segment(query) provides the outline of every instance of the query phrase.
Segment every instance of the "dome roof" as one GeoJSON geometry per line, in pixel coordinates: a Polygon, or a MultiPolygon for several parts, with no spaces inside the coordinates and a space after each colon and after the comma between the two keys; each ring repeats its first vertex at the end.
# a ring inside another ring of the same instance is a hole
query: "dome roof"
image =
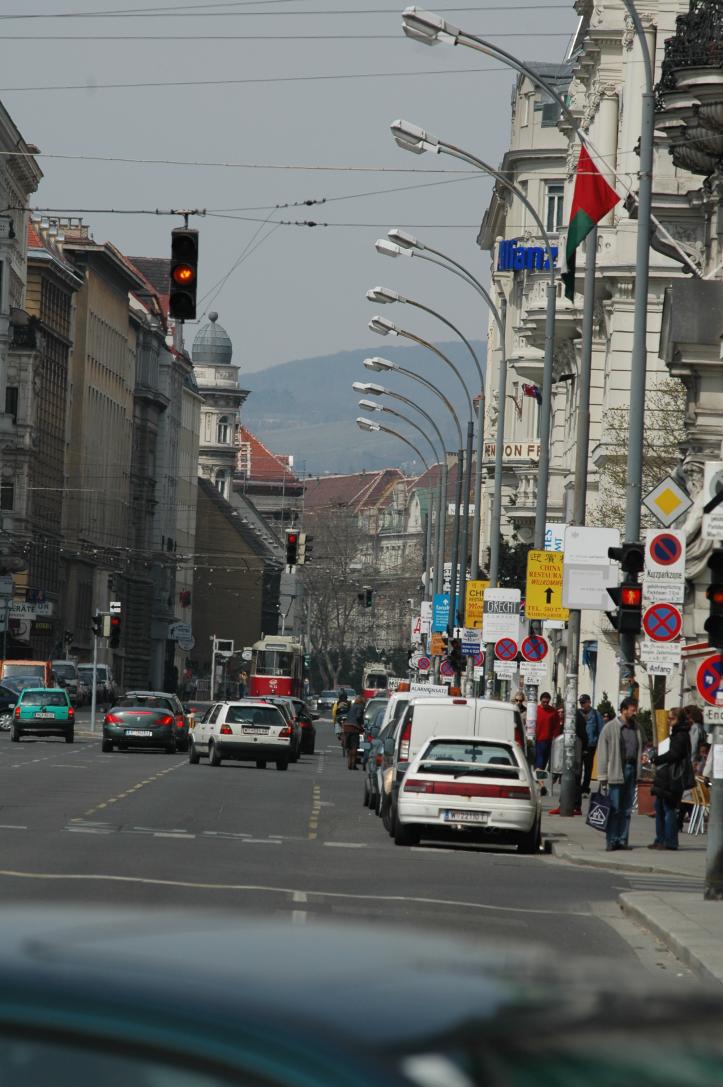
{"type": "Polygon", "coordinates": [[[208,314],[209,322],[200,328],[193,342],[192,349],[192,360],[195,365],[203,366],[214,365],[230,365],[232,357],[232,343],[225,329],[218,323],[218,313],[213,311],[208,314]]]}

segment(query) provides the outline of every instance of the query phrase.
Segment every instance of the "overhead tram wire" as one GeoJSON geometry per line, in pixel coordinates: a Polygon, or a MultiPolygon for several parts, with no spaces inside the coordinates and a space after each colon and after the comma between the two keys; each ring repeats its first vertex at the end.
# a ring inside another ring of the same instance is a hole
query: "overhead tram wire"
{"type": "MultiPolygon", "coordinates": [[[[385,40],[399,42],[399,36],[395,34],[228,34],[206,35],[149,34],[131,35],[122,34],[56,35],[29,34],[25,35],[8,35],[3,38],[3,42],[22,41],[51,41],[55,42],[84,41],[187,41],[194,44],[203,41],[292,41],[297,43],[304,41],[380,41],[385,40]]],[[[561,38],[568,40],[570,36],[569,31],[562,32],[517,31],[513,32],[497,32],[490,35],[490,40],[501,38],[561,38]]]]}
{"type": "MultiPolygon", "coordinates": [[[[398,17],[398,5],[381,9],[350,9],[315,11],[280,11],[276,10],[256,11],[242,11],[237,8],[258,7],[298,2],[302,0],[238,0],[232,3],[213,3],[161,6],[146,8],[115,9],[111,11],[44,13],[13,13],[0,16],[0,20],[111,18],[158,18],[162,17],[183,18],[196,17],[271,16],[275,15],[288,16],[320,15],[329,16],[387,14],[398,17]],[[209,11],[209,8],[233,8],[238,10],[209,11]]],[[[530,4],[516,5],[483,5],[442,7],[435,9],[442,12],[481,12],[527,10],[569,10],[569,4],[530,4]]]]}

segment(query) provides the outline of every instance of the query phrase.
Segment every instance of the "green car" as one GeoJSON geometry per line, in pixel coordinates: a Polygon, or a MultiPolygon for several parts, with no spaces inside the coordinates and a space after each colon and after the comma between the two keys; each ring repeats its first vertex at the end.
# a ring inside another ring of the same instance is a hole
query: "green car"
{"type": "Polygon", "coordinates": [[[11,733],[11,741],[18,742],[24,733],[31,733],[35,735],[64,735],[66,743],[74,743],[74,734],[75,712],[71,704],[66,690],[59,688],[24,688],[20,694],[14,709],[11,733]]]}

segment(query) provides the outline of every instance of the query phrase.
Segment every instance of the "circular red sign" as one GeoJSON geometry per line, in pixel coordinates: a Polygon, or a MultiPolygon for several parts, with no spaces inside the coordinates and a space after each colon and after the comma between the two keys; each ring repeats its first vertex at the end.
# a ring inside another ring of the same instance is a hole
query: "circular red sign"
{"type": "Polygon", "coordinates": [[[484,664],[485,654],[483,650],[475,655],[473,662],[474,666],[480,667],[484,664]]]}
{"type": "Polygon", "coordinates": [[[545,659],[548,652],[548,643],[546,639],[539,635],[530,635],[523,640],[520,649],[523,657],[530,662],[539,662],[545,659]]]}
{"type": "Polygon", "coordinates": [[[679,561],[682,553],[682,546],[678,537],[670,533],[660,533],[651,540],[649,547],[649,553],[652,560],[656,565],[667,566],[673,565],[679,561]]]}
{"type": "Polygon", "coordinates": [[[671,641],[678,637],[682,628],[682,616],[680,610],[671,604],[661,602],[652,605],[645,611],[642,622],[645,634],[652,640],[666,642],[671,641]]]}
{"type": "Polygon", "coordinates": [[[702,661],[698,668],[696,678],[696,685],[699,693],[708,704],[717,705],[716,695],[721,684],[722,669],[720,653],[715,653],[702,661]]]}
{"type": "Polygon", "coordinates": [[[418,670],[424,671],[428,670],[431,666],[431,662],[429,658],[425,656],[418,658],[417,665],[418,670]]]}
{"type": "Polygon", "coordinates": [[[509,637],[505,637],[498,640],[495,645],[495,656],[502,661],[511,661],[516,658],[518,650],[518,646],[515,640],[509,637]]]}
{"type": "Polygon", "coordinates": [[[456,673],[453,665],[449,661],[445,660],[440,663],[440,674],[447,677],[452,676],[456,673]]]}

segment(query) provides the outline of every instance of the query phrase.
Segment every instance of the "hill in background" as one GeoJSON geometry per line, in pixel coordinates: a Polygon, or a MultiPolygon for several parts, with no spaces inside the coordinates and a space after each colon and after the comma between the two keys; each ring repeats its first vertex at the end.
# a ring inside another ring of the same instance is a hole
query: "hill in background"
{"type": "MultiPolygon", "coordinates": [[[[353,381],[374,382],[404,394],[432,415],[443,434],[447,449],[457,449],[456,429],[449,413],[437,396],[409,378],[392,374],[376,374],[363,368],[362,361],[374,352],[368,348],[341,352],[334,355],[295,360],[240,377],[242,383],[251,393],[243,408],[243,421],[273,452],[293,455],[295,467],[300,474],[343,473],[398,465],[413,473],[422,469],[412,450],[393,437],[383,434],[365,434],[355,424],[357,415],[371,415],[358,407],[359,396],[351,388],[353,381]]],[[[448,367],[428,350],[417,346],[401,347],[380,343],[379,354],[429,380],[445,394],[456,410],[464,427],[469,412],[460,382],[448,367]]],[[[472,392],[476,392],[479,382],[473,361],[464,346],[456,342],[435,344],[455,363],[472,392]]],[[[420,434],[389,414],[372,413],[376,421],[404,432],[430,462],[433,458],[431,449],[420,434]]],[[[409,415],[427,430],[428,426],[417,413],[387,396],[380,401],[409,415]]],[[[472,343],[484,366],[484,344],[472,343]]]]}

